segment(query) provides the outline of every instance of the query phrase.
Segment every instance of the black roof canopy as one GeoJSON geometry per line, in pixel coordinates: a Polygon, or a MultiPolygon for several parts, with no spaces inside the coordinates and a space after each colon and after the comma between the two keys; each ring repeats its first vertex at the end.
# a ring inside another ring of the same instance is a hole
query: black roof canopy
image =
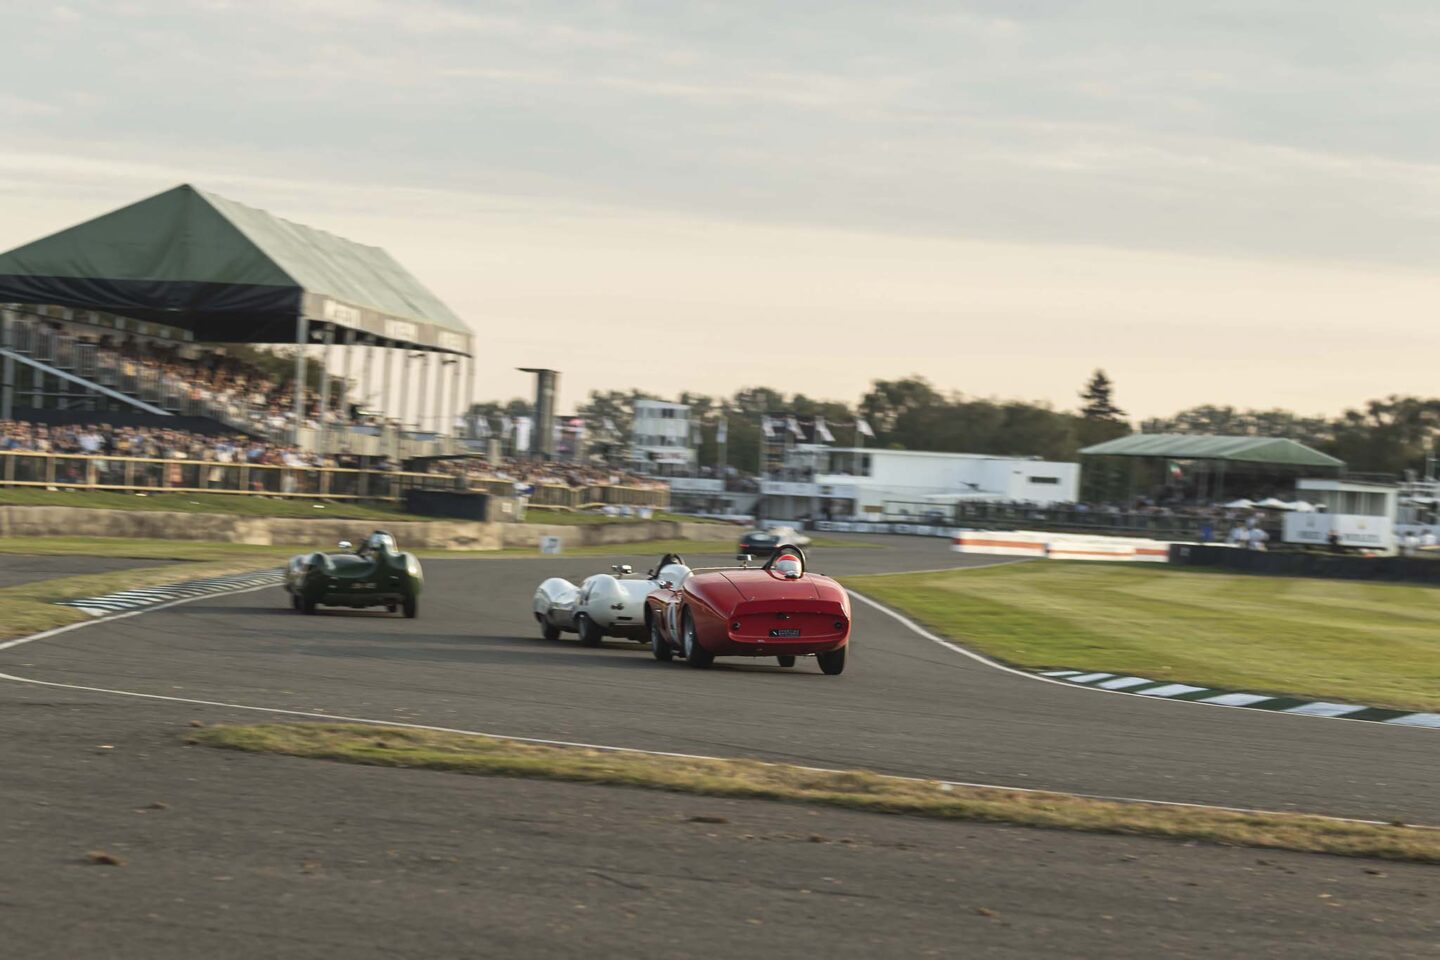
{"type": "Polygon", "coordinates": [[[187,183],[0,255],[0,302],[52,305],[114,313],[193,331],[198,339],[221,342],[294,343],[300,333],[300,319],[354,330],[421,349],[471,354],[472,333],[467,326],[388,253],[198,190],[187,183]]]}

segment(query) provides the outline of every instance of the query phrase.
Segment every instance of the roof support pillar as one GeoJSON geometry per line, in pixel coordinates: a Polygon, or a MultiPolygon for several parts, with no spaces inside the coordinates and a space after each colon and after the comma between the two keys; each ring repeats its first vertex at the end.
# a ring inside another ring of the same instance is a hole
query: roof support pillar
{"type": "MultiPolygon", "coordinates": [[[[465,356],[464,374],[464,381],[462,386],[463,407],[467,422],[474,404],[474,391],[475,387],[473,370],[474,360],[473,355],[465,356]]],[[[488,439],[488,431],[485,439],[488,439]]]]}
{"type": "Polygon", "coordinates": [[[360,389],[358,395],[359,401],[369,408],[372,389],[372,368],[374,349],[374,343],[367,336],[363,345],[364,352],[361,375],[360,389]]]}
{"type": "Polygon", "coordinates": [[[408,345],[402,347],[401,362],[401,376],[399,406],[398,413],[401,433],[406,431],[408,424],[409,403],[410,397],[410,372],[412,356],[408,345]]]}
{"type": "MultiPolygon", "coordinates": [[[[388,429],[393,393],[393,372],[394,346],[393,342],[387,342],[381,347],[384,351],[382,356],[383,366],[383,387],[379,406],[382,412],[382,422],[388,429]]],[[[398,457],[398,431],[392,455],[398,457]]]]}
{"type": "Polygon", "coordinates": [[[417,428],[420,433],[429,432],[433,409],[433,403],[436,380],[433,368],[433,353],[422,352],[419,357],[419,371],[421,379],[417,400],[417,428]]]}
{"type": "Polygon", "coordinates": [[[341,337],[343,359],[340,398],[337,402],[342,421],[348,419],[348,408],[350,400],[351,389],[352,356],[356,339],[355,330],[346,328],[341,337]]]}
{"type": "Polygon", "coordinates": [[[297,319],[296,362],[293,395],[293,426],[292,441],[296,446],[300,445],[304,416],[304,394],[306,378],[306,353],[309,330],[308,319],[303,314],[297,319]]]}
{"type": "MultiPolygon", "coordinates": [[[[0,374],[0,419],[12,420],[15,384],[15,363],[13,358],[7,351],[3,360],[3,374],[0,374]]],[[[8,350],[13,348],[13,314],[8,310],[0,311],[0,344],[8,350]]]]}
{"type": "Polygon", "coordinates": [[[317,408],[316,453],[323,456],[325,451],[326,431],[326,415],[329,403],[331,350],[334,338],[333,326],[326,325],[324,332],[321,351],[321,367],[319,385],[319,398],[317,408]]]}
{"type": "Polygon", "coordinates": [[[456,425],[460,416],[460,394],[461,376],[465,358],[459,355],[452,357],[453,366],[451,372],[451,392],[450,415],[447,428],[450,435],[459,438],[460,432],[456,425]]]}

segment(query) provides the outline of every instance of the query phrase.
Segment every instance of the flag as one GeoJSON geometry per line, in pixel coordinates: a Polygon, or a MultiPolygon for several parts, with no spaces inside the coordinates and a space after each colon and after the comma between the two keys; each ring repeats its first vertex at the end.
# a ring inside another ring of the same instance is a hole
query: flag
{"type": "Polygon", "coordinates": [[[829,430],[823,417],[816,416],[814,427],[816,438],[821,441],[827,443],[834,443],[835,439],[830,430],[829,430]]]}
{"type": "Polygon", "coordinates": [[[728,421],[722,418],[717,424],[716,433],[716,440],[717,444],[723,444],[727,442],[728,436],[728,421]]]}
{"type": "Polygon", "coordinates": [[[786,424],[787,430],[796,437],[803,439],[803,431],[794,415],[787,417],[786,424]]]}
{"type": "Polygon", "coordinates": [[[762,414],[761,421],[761,427],[763,435],[766,439],[774,439],[774,433],[771,421],[769,417],[762,414]]]}
{"type": "Polygon", "coordinates": [[[857,418],[856,423],[856,428],[859,434],[874,439],[876,435],[866,420],[862,418],[857,418]]]}
{"type": "Polygon", "coordinates": [[[1183,470],[1180,464],[1174,461],[1169,461],[1167,465],[1167,472],[1170,478],[1177,481],[1183,477],[1183,470]]]}

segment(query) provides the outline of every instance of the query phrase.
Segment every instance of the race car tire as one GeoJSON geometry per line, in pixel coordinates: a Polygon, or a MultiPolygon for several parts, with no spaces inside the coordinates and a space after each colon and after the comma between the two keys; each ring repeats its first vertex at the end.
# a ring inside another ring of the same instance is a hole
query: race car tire
{"type": "Polygon", "coordinates": [[[292,609],[298,611],[302,609],[302,604],[300,596],[292,593],[290,597],[292,609]]]}
{"type": "Polygon", "coordinates": [[[402,604],[403,608],[404,616],[409,619],[415,619],[418,615],[418,598],[412,597],[404,599],[402,604]]]}
{"type": "Polygon", "coordinates": [[[847,647],[842,647],[836,650],[826,653],[822,653],[815,655],[823,674],[833,676],[841,675],[845,667],[847,647]]]}
{"type": "Polygon", "coordinates": [[[793,655],[778,655],[776,658],[780,667],[786,668],[793,667],[796,662],[796,657],[793,655]]]}
{"type": "Polygon", "coordinates": [[[650,626],[650,643],[652,655],[657,661],[666,662],[672,661],[674,656],[674,649],[663,639],[658,622],[652,619],[650,626]]]}
{"type": "Polygon", "coordinates": [[[714,654],[700,645],[693,619],[687,610],[683,622],[683,631],[686,661],[692,667],[699,669],[706,669],[714,663],[714,654]]]}
{"type": "Polygon", "coordinates": [[[301,601],[301,610],[306,615],[314,615],[316,612],[316,605],[315,601],[306,598],[301,601]]]}
{"type": "Polygon", "coordinates": [[[601,645],[604,636],[600,629],[588,615],[582,613],[575,616],[575,624],[580,644],[587,647],[597,647],[601,645]]]}

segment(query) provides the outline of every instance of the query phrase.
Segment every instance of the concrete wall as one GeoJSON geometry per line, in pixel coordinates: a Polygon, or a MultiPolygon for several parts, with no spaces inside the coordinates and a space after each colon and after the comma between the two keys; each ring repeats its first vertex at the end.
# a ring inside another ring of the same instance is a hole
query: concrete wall
{"type": "Polygon", "coordinates": [[[506,547],[538,547],[540,536],[559,536],[566,546],[631,543],[657,539],[679,539],[724,542],[737,540],[741,529],[728,525],[659,521],[612,523],[576,526],[455,521],[393,522],[333,519],[256,518],[227,515],[36,506],[0,506],[0,537],[63,537],[74,536],[215,541],[263,545],[292,544],[326,548],[345,538],[357,542],[378,526],[391,531],[403,549],[459,550],[494,550],[506,547]]]}

